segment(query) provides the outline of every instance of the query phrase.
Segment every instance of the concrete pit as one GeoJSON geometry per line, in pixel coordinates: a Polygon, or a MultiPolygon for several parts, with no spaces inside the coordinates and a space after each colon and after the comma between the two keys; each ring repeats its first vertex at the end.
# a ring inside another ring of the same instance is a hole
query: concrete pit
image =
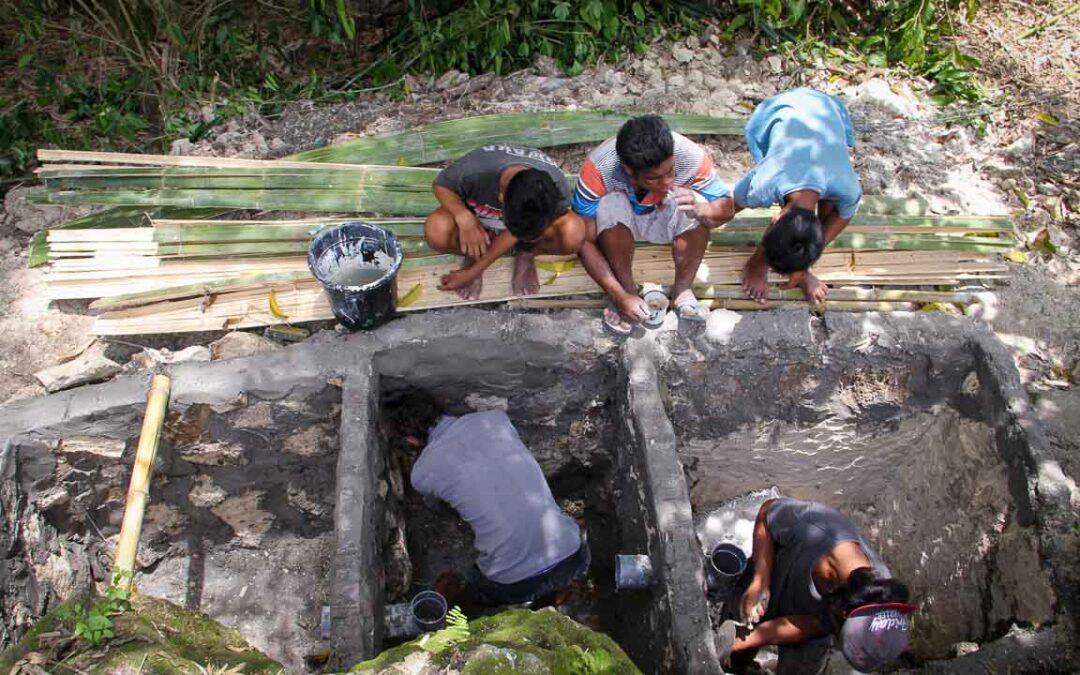
{"type": "MultiPolygon", "coordinates": [[[[717,506],[751,492],[776,487],[783,496],[823,501],[848,513],[921,607],[914,623],[909,666],[941,660],[1008,635],[1013,628],[1053,626],[1060,604],[1051,570],[1040,564],[1042,530],[1025,467],[1031,465],[1028,437],[1003,400],[1000,363],[977,334],[926,324],[927,331],[913,332],[909,323],[867,324],[854,320],[807,324],[801,332],[758,318],[754,338],[741,341],[737,330],[724,349],[695,350],[682,341],[672,341],[663,366],[665,403],[673,424],[699,539],[714,537],[706,517],[717,506]]],[[[700,541],[703,552],[716,541],[700,541]]]]}
{"type": "MultiPolygon", "coordinates": [[[[593,558],[588,576],[575,582],[573,596],[560,610],[581,623],[620,639],[625,650],[647,663],[654,659],[655,640],[642,641],[641,634],[622,625],[626,599],[615,596],[614,561],[621,544],[616,465],[620,457],[632,452],[620,427],[622,418],[617,364],[601,354],[570,354],[539,343],[511,347],[494,341],[465,348],[454,340],[429,341],[421,347],[405,346],[374,355],[373,366],[378,385],[372,391],[381,400],[386,394],[410,385],[422,388],[433,394],[451,415],[494,409],[505,410],[544,472],[556,501],[586,532],[593,558]]],[[[401,602],[430,587],[443,572],[464,572],[475,562],[471,530],[451,509],[426,502],[410,488],[399,452],[394,450],[381,429],[371,431],[380,438],[376,450],[385,469],[384,529],[378,535],[382,550],[383,573],[382,604],[401,602]]],[[[628,518],[624,524],[642,520],[628,518]]]]}
{"type": "MultiPolygon", "coordinates": [[[[646,673],[713,673],[720,672],[705,594],[702,551],[694,523],[723,501],[772,485],[792,497],[819,499],[847,511],[919,603],[910,665],[924,672],[1074,672],[1075,618],[1080,612],[1080,490],[1052,458],[1008,352],[986,327],[941,315],[808,315],[804,312],[714,313],[704,331],[658,331],[617,344],[601,334],[594,318],[575,312],[547,315],[459,310],[403,318],[370,333],[320,337],[268,355],[172,368],[172,403],[140,551],[139,589],[208,612],[294,671],[313,671],[333,649],[327,668],[344,669],[380,651],[385,607],[431,585],[439,573],[472,565],[471,532],[453,513],[433,511],[410,497],[379,427],[380,400],[385,391],[408,383],[431,391],[457,413],[505,406],[564,508],[584,523],[593,552],[593,569],[566,613],[613,636],[646,673]],[[612,593],[615,553],[649,555],[654,573],[653,586],[635,593],[612,593]],[[331,607],[330,638],[322,641],[321,609],[331,607]]],[[[10,527],[1,528],[4,645],[59,602],[107,579],[146,393],[146,378],[123,379],[10,405],[0,411],[0,500],[10,527]]]]}
{"type": "MultiPolygon", "coordinates": [[[[297,670],[307,670],[306,659],[317,659],[323,647],[318,635],[321,606],[328,604],[330,568],[333,557],[334,491],[340,390],[328,387],[275,400],[246,397],[221,407],[198,403],[170,409],[162,433],[137,562],[136,584],[140,592],[205,612],[216,620],[236,628],[269,656],[297,670]]],[[[13,511],[23,524],[21,545],[36,548],[28,568],[8,579],[33,583],[41,594],[33,603],[5,594],[6,633],[14,640],[25,628],[19,617],[34,617],[57,600],[90,590],[93,583],[109,579],[137,437],[142,406],[129,406],[108,416],[45,430],[13,448],[9,461],[13,478],[34,498],[13,511]]]]}

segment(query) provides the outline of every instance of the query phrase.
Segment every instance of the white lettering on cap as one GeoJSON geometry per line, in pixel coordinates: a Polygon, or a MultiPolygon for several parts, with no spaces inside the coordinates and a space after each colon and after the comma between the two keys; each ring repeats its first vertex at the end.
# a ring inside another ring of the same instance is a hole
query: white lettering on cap
{"type": "Polygon", "coordinates": [[[869,631],[873,633],[880,632],[896,628],[907,629],[907,623],[905,618],[898,610],[892,609],[888,609],[875,614],[869,626],[869,631]]]}

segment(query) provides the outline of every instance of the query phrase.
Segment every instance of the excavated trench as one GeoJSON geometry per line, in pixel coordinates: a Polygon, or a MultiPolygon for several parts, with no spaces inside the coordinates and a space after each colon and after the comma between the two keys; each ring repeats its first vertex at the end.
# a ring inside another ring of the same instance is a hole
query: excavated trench
{"type": "MultiPolygon", "coordinates": [[[[385,608],[431,586],[441,573],[472,565],[471,531],[453,512],[431,508],[414,494],[379,422],[383,396],[407,384],[432,392],[453,413],[505,408],[544,472],[561,507],[581,523],[592,547],[593,567],[561,611],[615,638],[646,673],[719,673],[702,567],[709,512],[729,500],[772,486],[786,496],[821,500],[848,512],[920,604],[908,665],[929,672],[980,672],[1003,665],[1013,672],[1070,672],[1075,666],[1074,616],[1080,608],[1076,485],[1051,461],[1008,353],[985,328],[945,317],[827,315],[824,322],[791,311],[717,317],[699,333],[661,332],[619,345],[602,336],[578,313],[549,316],[459,311],[403,319],[371,333],[315,341],[249,360],[178,367],[139,556],[139,589],[209,613],[295,672],[347,667],[389,644],[383,622],[385,608]],[[645,591],[615,593],[614,556],[619,553],[648,555],[655,573],[645,591]]],[[[55,604],[108,578],[146,385],[128,380],[9,406],[0,412],[2,529],[3,644],[9,644],[55,604]]]]}
{"type": "Polygon", "coordinates": [[[911,652],[916,661],[948,657],[959,642],[982,643],[1004,635],[1013,624],[1038,625],[1052,621],[1054,596],[1048,575],[1039,569],[1038,533],[1031,522],[1026,485],[1010,486],[1008,468],[997,447],[997,430],[985,413],[989,405],[975,369],[974,355],[960,345],[934,356],[901,350],[872,350],[868,353],[825,353],[813,361],[770,352],[695,362],[672,360],[667,364],[668,402],[697,522],[719,505],[753,491],[776,487],[783,496],[824,501],[849,514],[899,579],[904,580],[923,609],[915,624],[911,652]]]}
{"type": "MultiPolygon", "coordinates": [[[[426,343],[421,347],[405,346],[377,354],[372,362],[378,383],[371,389],[379,407],[386,396],[404,387],[418,387],[432,393],[450,415],[495,409],[505,410],[543,471],[558,505],[580,525],[589,543],[593,561],[587,576],[576,580],[571,597],[559,610],[581,623],[620,639],[626,649],[648,662],[648,652],[640,647],[640,635],[622,625],[624,598],[617,597],[614,586],[614,560],[621,547],[617,462],[629,452],[625,433],[621,429],[617,366],[609,357],[572,355],[537,344],[511,348],[494,341],[464,345],[450,339],[426,343]]],[[[441,573],[465,573],[475,560],[471,530],[451,509],[427,502],[410,489],[402,458],[381,427],[373,431],[380,439],[375,449],[386,468],[385,524],[380,533],[384,569],[383,604],[406,602],[418,592],[431,588],[441,573]]]]}

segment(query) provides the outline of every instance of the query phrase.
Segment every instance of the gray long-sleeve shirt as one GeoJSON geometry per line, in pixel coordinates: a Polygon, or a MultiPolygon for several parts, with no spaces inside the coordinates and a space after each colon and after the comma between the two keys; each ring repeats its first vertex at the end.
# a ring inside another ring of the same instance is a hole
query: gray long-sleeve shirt
{"type": "Polygon", "coordinates": [[[561,511],[554,499],[540,467],[520,439],[508,416],[503,411],[486,411],[455,417],[443,417],[429,435],[429,441],[412,469],[411,483],[418,492],[436,497],[450,504],[474,530],[479,569],[489,579],[498,583],[510,584],[534,576],[575,553],[581,544],[579,526],[561,511]]]}

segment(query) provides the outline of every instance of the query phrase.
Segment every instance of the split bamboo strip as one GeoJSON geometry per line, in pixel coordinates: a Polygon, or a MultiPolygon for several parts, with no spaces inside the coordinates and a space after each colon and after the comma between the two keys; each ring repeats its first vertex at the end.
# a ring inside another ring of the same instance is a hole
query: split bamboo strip
{"type": "Polygon", "coordinates": [[[146,409],[135,458],[115,560],[115,565],[128,589],[133,578],[136,557],[146,504],[149,499],[150,481],[160,435],[168,404],[170,392],[170,379],[162,375],[155,375],[151,380],[146,409]]]}
{"type": "MultiPolygon", "coordinates": [[[[601,141],[616,134],[623,123],[638,113],[575,111],[571,112],[511,113],[437,122],[409,130],[355,139],[341,144],[299,153],[292,158],[305,161],[342,161],[361,164],[374,163],[398,163],[404,165],[421,165],[457,158],[480,146],[501,143],[540,148],[601,141]]],[[[719,118],[699,115],[665,114],[665,118],[676,132],[691,135],[738,135],[743,133],[746,120],[738,118],[719,118]]]]}
{"type": "MultiPolygon", "coordinates": [[[[803,309],[807,311],[881,312],[914,311],[918,309],[918,304],[913,302],[896,302],[827,300],[822,306],[809,306],[803,300],[796,301],[784,300],[761,303],[745,299],[715,299],[705,303],[712,309],[726,309],[738,311],[755,311],[784,308],[791,309],[803,309]]],[[[606,307],[608,303],[602,299],[530,299],[511,300],[508,304],[515,309],[600,309],[606,307]]]]}
{"type": "MultiPolygon", "coordinates": [[[[269,310],[267,289],[261,288],[220,294],[209,307],[203,307],[201,297],[164,302],[104,314],[95,322],[94,331],[99,334],[120,334],[194,331],[267,325],[281,322],[269,310]]],[[[401,311],[504,301],[513,298],[509,288],[513,262],[502,258],[485,273],[483,293],[477,301],[463,301],[454,293],[437,290],[440,277],[458,266],[453,263],[424,267],[402,268],[397,279],[398,297],[405,297],[419,285],[419,297],[401,311]]],[[[312,278],[281,286],[274,285],[277,302],[291,322],[331,319],[332,315],[321,288],[312,278]]],[[[574,295],[597,292],[597,287],[578,264],[559,274],[541,272],[540,297],[574,295]]],[[[635,260],[634,273],[640,283],[669,283],[672,275],[670,259],[642,257],[635,260]]],[[[700,285],[736,284],[741,271],[741,264],[719,273],[706,261],[697,280],[700,285]]],[[[825,283],[879,283],[883,277],[867,274],[852,273],[843,268],[835,271],[815,270],[825,283]]],[[[908,285],[927,284],[925,273],[918,273],[908,285]]],[[[950,274],[947,278],[954,281],[961,275],[950,274]]]]}
{"type": "MultiPolygon", "coordinates": [[[[277,259],[253,259],[247,264],[238,259],[218,264],[212,261],[157,261],[153,259],[131,259],[149,261],[123,269],[97,270],[63,266],[77,261],[59,260],[46,276],[47,295],[54,299],[97,298],[132,293],[157,292],[172,288],[208,283],[237,276],[306,270],[306,258],[297,256],[277,259]]],[[[854,265],[850,253],[829,250],[813,269],[828,283],[902,283],[906,285],[951,284],[979,276],[986,278],[1003,274],[1007,268],[1001,262],[963,256],[952,252],[905,254],[893,252],[867,252],[856,256],[854,265]]],[[[700,283],[727,283],[720,279],[737,279],[750,253],[745,251],[738,253],[708,253],[705,258],[700,283]]],[[[642,249],[635,258],[635,267],[661,272],[670,268],[670,250],[664,246],[642,249]]],[[[460,266],[461,258],[457,256],[431,256],[405,259],[403,271],[425,266],[438,268],[443,274],[460,266]]]]}
{"type": "Polygon", "coordinates": [[[111,311],[144,305],[165,300],[198,296],[206,297],[220,293],[241,289],[268,287],[274,284],[288,283],[312,279],[310,272],[300,271],[260,274],[254,274],[228,278],[220,280],[169,287],[164,289],[100,298],[89,304],[89,309],[96,311],[111,311]]]}

